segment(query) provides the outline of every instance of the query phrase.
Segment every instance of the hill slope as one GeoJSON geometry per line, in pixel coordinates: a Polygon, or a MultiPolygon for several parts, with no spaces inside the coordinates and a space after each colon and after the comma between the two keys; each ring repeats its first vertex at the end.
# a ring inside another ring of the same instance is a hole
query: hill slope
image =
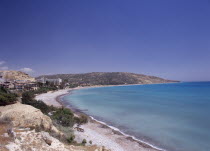
{"type": "Polygon", "coordinates": [[[0,77],[1,75],[4,79],[11,80],[22,80],[34,82],[35,80],[36,79],[23,72],[19,71],[0,71],[0,77]]]}
{"type": "Polygon", "coordinates": [[[75,74],[63,74],[49,75],[45,75],[37,77],[38,78],[45,77],[51,79],[56,78],[60,78],[67,81],[72,84],[85,85],[114,85],[133,84],[145,84],[160,83],[164,83],[177,82],[179,81],[169,80],[153,76],[149,76],[141,74],[130,73],[126,72],[91,72],[93,73],[75,74]]]}

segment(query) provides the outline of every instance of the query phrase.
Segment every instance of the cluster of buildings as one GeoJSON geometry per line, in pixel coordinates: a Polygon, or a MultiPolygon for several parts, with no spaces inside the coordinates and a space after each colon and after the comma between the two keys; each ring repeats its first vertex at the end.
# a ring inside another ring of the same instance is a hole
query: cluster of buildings
{"type": "Polygon", "coordinates": [[[47,82],[56,86],[57,86],[61,85],[62,81],[63,80],[59,78],[57,79],[48,79],[43,77],[43,78],[37,80],[33,79],[35,80],[27,80],[29,79],[24,80],[8,79],[4,78],[4,77],[0,72],[0,86],[1,86],[7,89],[20,91],[27,90],[36,90],[38,89],[38,85],[37,83],[39,82],[43,84],[46,84],[47,82]]]}
{"type": "Polygon", "coordinates": [[[38,82],[39,82],[43,84],[48,83],[55,85],[61,85],[62,81],[63,80],[59,78],[55,79],[50,79],[43,77],[42,78],[35,80],[38,82]]]}
{"type": "Polygon", "coordinates": [[[23,90],[37,90],[38,88],[37,84],[38,83],[29,81],[21,80],[7,81],[8,80],[4,81],[6,80],[0,78],[1,79],[0,82],[0,86],[1,86],[7,89],[14,90],[22,91],[23,90]]]}

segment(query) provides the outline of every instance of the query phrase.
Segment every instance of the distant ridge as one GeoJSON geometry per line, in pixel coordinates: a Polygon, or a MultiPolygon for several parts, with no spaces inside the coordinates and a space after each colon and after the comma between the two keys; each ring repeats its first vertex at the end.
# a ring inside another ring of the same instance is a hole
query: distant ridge
{"type": "Polygon", "coordinates": [[[149,76],[141,74],[130,73],[126,72],[92,72],[92,73],[72,74],[64,74],[46,75],[40,76],[35,79],[38,79],[42,77],[49,78],[49,79],[60,78],[72,84],[83,85],[91,85],[89,86],[98,85],[116,85],[135,84],[148,84],[163,83],[167,83],[178,82],[180,81],[170,80],[169,80],[153,76],[149,76]]]}

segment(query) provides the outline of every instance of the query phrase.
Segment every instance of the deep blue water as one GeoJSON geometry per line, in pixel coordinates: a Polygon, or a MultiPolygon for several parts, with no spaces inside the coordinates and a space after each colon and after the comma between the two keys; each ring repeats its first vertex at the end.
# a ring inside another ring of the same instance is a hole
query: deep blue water
{"type": "Polygon", "coordinates": [[[183,82],[185,83],[163,84],[141,85],[91,88],[76,90],[70,95],[65,96],[63,100],[77,108],[84,110],[85,113],[92,116],[98,120],[105,122],[110,125],[118,128],[125,133],[134,136],[139,139],[143,140],[159,147],[172,151],[210,151],[210,82],[183,82]]]}

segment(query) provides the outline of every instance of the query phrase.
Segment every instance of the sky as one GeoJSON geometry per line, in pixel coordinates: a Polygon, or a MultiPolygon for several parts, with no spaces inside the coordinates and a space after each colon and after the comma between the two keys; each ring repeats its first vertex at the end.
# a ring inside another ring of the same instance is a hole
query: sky
{"type": "Polygon", "coordinates": [[[0,70],[20,70],[29,73],[33,76],[46,74],[67,73],[109,72],[131,72],[157,76],[169,79],[185,81],[210,81],[210,0],[87,0],[2,0],[0,2],[0,70]]]}

